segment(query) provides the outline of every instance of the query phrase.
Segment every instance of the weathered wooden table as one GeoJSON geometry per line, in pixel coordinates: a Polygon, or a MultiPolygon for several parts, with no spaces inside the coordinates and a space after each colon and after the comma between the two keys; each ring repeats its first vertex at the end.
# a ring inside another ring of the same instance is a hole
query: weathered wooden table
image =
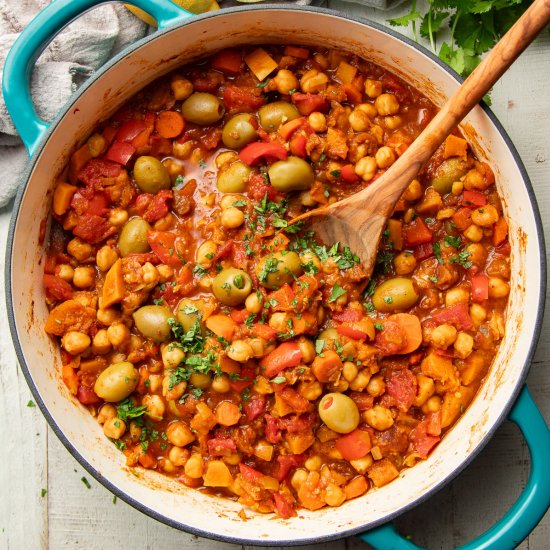
{"type": "MultiPolygon", "coordinates": [[[[17,364],[7,325],[4,294],[0,293],[0,521],[0,548],[12,550],[29,549],[83,548],[87,550],[112,548],[163,549],[202,547],[206,550],[236,550],[238,546],[198,538],[168,527],[149,518],[120,501],[89,476],[59,442],[36,407],[32,407],[31,396],[17,364]]],[[[529,474],[529,454],[519,432],[511,423],[505,423],[485,449],[461,475],[438,494],[398,520],[398,529],[405,534],[410,534],[415,542],[433,549],[453,548],[481,533],[500,517],[519,494],[529,474]]],[[[550,237],[550,186],[547,181],[550,168],[550,140],[548,126],[550,119],[550,34],[544,33],[526,52],[497,85],[492,95],[494,110],[515,144],[524,162],[536,192],[546,232],[550,237]]],[[[529,387],[546,419],[550,422],[550,311],[547,311],[542,335],[528,381],[529,387]]],[[[550,549],[550,513],[519,548],[534,550],[550,549]]],[[[330,7],[352,14],[384,22],[389,14],[353,4],[330,0],[330,7]]],[[[10,207],[0,210],[0,260],[3,264],[10,207]]],[[[340,542],[310,546],[310,550],[356,548],[365,546],[355,538],[340,542]]],[[[404,12],[398,8],[391,15],[404,12]]]]}

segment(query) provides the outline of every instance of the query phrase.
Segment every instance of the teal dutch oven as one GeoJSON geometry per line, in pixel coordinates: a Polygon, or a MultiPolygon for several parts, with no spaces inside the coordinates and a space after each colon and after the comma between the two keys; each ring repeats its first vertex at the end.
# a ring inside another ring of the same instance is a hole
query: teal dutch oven
{"type": "Polygon", "coordinates": [[[328,541],[356,534],[379,550],[418,548],[399,536],[389,521],[440,490],[471,461],[507,417],[519,426],[531,451],[531,473],[523,492],[501,520],[463,548],[511,548],[524,539],[544,515],[550,503],[550,470],[545,463],[550,455],[550,432],[524,384],[541,328],[546,280],[543,234],[533,190],[519,156],[498,121],[486,107],[478,106],[461,125],[477,155],[492,164],[510,228],[512,280],[505,336],[486,379],[473,402],[427,460],[401,472],[398,479],[340,507],[313,512],[301,510],[299,516],[286,521],[248,511],[246,524],[239,516],[240,505],[226,499],[211,497],[152,471],[139,471],[134,476],[124,466],[124,456],[106,439],[94,418],[68,393],[60,379],[60,354],[42,329],[48,313],[42,287],[44,252],[40,240],[50,206],[53,186],[72,152],[94,127],[150,81],[184,63],[229,46],[256,43],[294,43],[341,48],[367,58],[404,78],[440,105],[460,85],[460,78],[423,48],[381,26],[320,8],[268,5],[231,9],[194,16],[167,0],[134,0],[134,4],[150,13],[158,21],[158,31],[126,49],[107,64],[82,86],[51,125],[39,119],[31,101],[29,82],[33,65],[45,45],[70,21],[102,1],[94,0],[55,0],[30,23],[13,46],[4,66],[3,87],[6,105],[31,157],[15,202],[6,256],[6,287],[9,322],[20,365],[37,403],[58,437],[83,467],[109,490],[139,510],[164,523],[201,536],[243,544],[286,546],[328,541]]]}

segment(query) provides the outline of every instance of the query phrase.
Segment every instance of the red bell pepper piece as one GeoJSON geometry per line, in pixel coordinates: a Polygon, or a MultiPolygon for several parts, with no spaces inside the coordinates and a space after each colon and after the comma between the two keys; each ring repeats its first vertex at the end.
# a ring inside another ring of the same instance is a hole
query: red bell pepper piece
{"type": "Polygon", "coordinates": [[[287,158],[288,154],[284,147],[278,143],[274,142],[264,143],[266,142],[255,142],[248,145],[240,151],[239,156],[240,158],[245,164],[250,165],[256,164],[262,157],[281,160],[285,160],[287,158]]]}
{"type": "Polygon", "coordinates": [[[264,339],[268,342],[274,341],[276,339],[277,333],[274,329],[265,324],[257,323],[251,328],[251,332],[255,337],[264,339]]]}
{"type": "Polygon", "coordinates": [[[227,108],[232,112],[252,112],[256,110],[260,107],[265,104],[266,100],[263,96],[254,95],[254,88],[247,89],[236,86],[230,85],[225,87],[223,95],[224,102],[227,108]]]}
{"type": "Polygon", "coordinates": [[[364,457],[371,451],[371,442],[369,433],[365,430],[357,429],[350,433],[342,436],[337,439],[335,445],[337,449],[345,460],[356,460],[364,457]]]}
{"type": "Polygon", "coordinates": [[[125,166],[129,161],[135,152],[136,150],[131,144],[121,141],[115,140],[107,152],[104,158],[107,160],[115,162],[121,164],[125,166]]]}
{"type": "Polygon", "coordinates": [[[286,141],[289,139],[292,134],[304,124],[306,123],[306,119],[303,117],[299,117],[301,118],[296,118],[285,123],[280,126],[277,131],[282,138],[286,141]]]}
{"type": "Polygon", "coordinates": [[[445,308],[432,316],[432,320],[438,325],[446,323],[454,325],[459,330],[469,330],[473,325],[469,312],[468,304],[460,303],[455,305],[445,308]]]}
{"type": "Polygon", "coordinates": [[[147,235],[147,240],[152,250],[159,259],[161,263],[174,267],[180,267],[182,263],[175,251],[174,241],[175,242],[176,235],[172,233],[163,231],[150,231],[147,235]]]}
{"type": "Polygon", "coordinates": [[[403,232],[404,242],[406,246],[417,246],[426,243],[431,243],[433,235],[432,231],[421,218],[417,217],[410,224],[406,224],[403,228],[403,232]]]}
{"type": "Polygon", "coordinates": [[[292,342],[284,342],[260,361],[260,365],[263,369],[263,375],[267,378],[271,378],[275,376],[285,369],[299,365],[302,359],[302,352],[296,343],[292,342]]]}
{"type": "Polygon", "coordinates": [[[416,260],[421,261],[434,255],[433,251],[433,247],[432,243],[424,243],[415,248],[413,253],[416,260]]]}
{"type": "Polygon", "coordinates": [[[241,369],[238,380],[230,380],[229,384],[231,389],[236,392],[240,392],[246,388],[252,386],[254,382],[255,375],[255,371],[253,367],[244,366],[241,369]]]}
{"type": "Polygon", "coordinates": [[[303,116],[307,116],[315,111],[326,112],[329,107],[329,103],[326,97],[320,94],[302,93],[296,92],[291,95],[291,101],[295,104],[299,111],[303,116]]]}
{"type": "Polygon", "coordinates": [[[118,130],[116,134],[116,138],[118,141],[129,142],[131,141],[147,128],[145,121],[141,119],[133,119],[124,123],[118,130]]]}
{"type": "Polygon", "coordinates": [[[351,183],[356,183],[360,180],[359,176],[355,172],[353,164],[348,164],[343,166],[340,170],[340,176],[342,180],[351,183]]]}
{"type": "Polygon", "coordinates": [[[351,323],[360,321],[363,317],[362,313],[356,309],[350,307],[346,307],[342,312],[336,312],[332,313],[332,320],[338,322],[342,323],[347,322],[351,322],[351,323]]]}
{"type": "Polygon", "coordinates": [[[472,300],[477,302],[481,302],[488,299],[489,295],[488,293],[489,289],[488,284],[488,277],[482,273],[477,273],[471,280],[471,290],[472,300]]]}
{"type": "Polygon", "coordinates": [[[463,199],[462,204],[467,207],[471,208],[475,208],[483,206],[487,204],[486,196],[478,191],[466,190],[463,193],[463,199]]]}
{"type": "Polygon", "coordinates": [[[212,60],[211,64],[212,68],[220,71],[232,76],[235,76],[241,73],[242,69],[242,60],[240,52],[238,50],[230,49],[226,49],[217,53],[212,60]]]}
{"type": "Polygon", "coordinates": [[[295,134],[292,138],[289,145],[290,151],[293,155],[303,158],[305,158],[307,153],[306,148],[307,139],[304,135],[300,133],[301,134],[295,134]]]}
{"type": "Polygon", "coordinates": [[[43,283],[46,290],[49,295],[55,299],[59,301],[63,301],[71,299],[73,295],[73,290],[70,284],[66,281],[57,276],[49,274],[43,274],[43,283]]]}
{"type": "Polygon", "coordinates": [[[471,219],[472,211],[470,208],[464,207],[456,211],[452,216],[452,220],[456,227],[459,231],[463,231],[469,227],[472,223],[471,219]]]}

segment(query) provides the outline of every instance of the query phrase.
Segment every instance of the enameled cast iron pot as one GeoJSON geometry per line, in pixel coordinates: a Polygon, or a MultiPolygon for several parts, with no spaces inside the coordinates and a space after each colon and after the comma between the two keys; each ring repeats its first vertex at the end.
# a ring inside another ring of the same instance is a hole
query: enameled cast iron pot
{"type": "Polygon", "coordinates": [[[174,527],[215,539],[248,544],[292,545],[319,542],[365,532],[363,538],[378,548],[417,548],[397,535],[391,526],[378,527],[438,490],[471,461],[517,402],[509,418],[519,424],[529,444],[532,457],[531,477],[522,495],[500,522],[467,548],[510,548],[523,539],[545,514],[550,502],[550,472],[543,464],[550,452],[550,433],[523,384],[538,337],[542,319],[546,281],[543,233],[533,191],[519,156],[498,121],[486,107],[476,107],[461,127],[477,155],[492,165],[509,224],[512,253],[512,283],[505,336],[489,374],[473,403],[427,460],[401,473],[398,479],[340,507],[313,512],[301,510],[299,516],[285,521],[247,511],[250,518],[245,524],[237,514],[241,507],[236,503],[202,494],[151,471],[140,471],[138,477],[127,471],[122,454],[105,438],[97,421],[69,394],[61,380],[59,351],[43,330],[48,311],[45,305],[42,280],[44,254],[39,239],[41,221],[47,219],[54,183],[75,147],[98,122],[106,118],[143,86],[181,64],[229,46],[254,43],[292,43],[330,46],[351,51],[378,63],[414,85],[440,106],[461,80],[426,50],[381,26],[323,9],[270,6],[230,9],[193,17],[167,0],[133,0],[135,4],[152,14],[159,22],[159,31],[122,52],[84,85],[50,126],[39,119],[33,108],[28,87],[30,72],[40,51],[65,24],[102,0],[57,0],[37,16],[14,45],[4,68],[4,95],[9,110],[31,156],[14,208],[7,249],[6,278],[8,313],[14,343],[22,369],[36,401],[58,437],[90,474],[121,498],[143,512],[174,527]]]}

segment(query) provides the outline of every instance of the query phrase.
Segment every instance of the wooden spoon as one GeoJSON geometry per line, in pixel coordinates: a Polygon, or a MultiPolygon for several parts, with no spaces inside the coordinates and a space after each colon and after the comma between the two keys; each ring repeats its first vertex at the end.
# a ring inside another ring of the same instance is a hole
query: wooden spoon
{"type": "Polygon", "coordinates": [[[464,117],[473,109],[501,76],[550,21],[550,0],[536,0],[523,15],[494,47],[405,152],[379,179],[359,192],[329,206],[312,210],[293,219],[291,223],[306,219],[312,228],[325,243],[330,244],[337,242],[348,245],[361,260],[368,276],[371,275],[376,259],[380,237],[398,200],[425,163],[464,117]]]}

